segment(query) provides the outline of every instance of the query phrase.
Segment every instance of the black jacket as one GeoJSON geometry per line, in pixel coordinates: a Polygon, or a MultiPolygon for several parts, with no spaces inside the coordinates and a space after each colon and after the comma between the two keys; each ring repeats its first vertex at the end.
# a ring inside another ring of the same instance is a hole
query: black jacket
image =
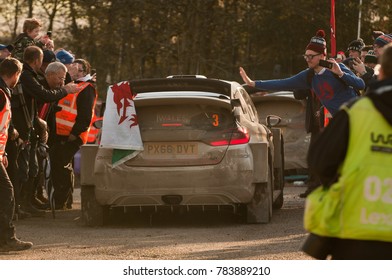
{"type": "MultiPolygon", "coordinates": [[[[347,152],[349,132],[349,120],[346,111],[340,110],[334,117],[329,124],[309,148],[308,159],[309,166],[313,168],[315,173],[319,175],[321,181],[324,186],[329,186],[335,182],[339,175],[337,171],[339,167],[344,160],[347,152]]],[[[392,90],[387,88],[392,86],[392,79],[376,82],[370,85],[367,95],[361,98],[370,98],[375,106],[389,123],[392,125],[392,90]]],[[[359,99],[356,99],[349,104],[350,107],[359,99]]]]}
{"type": "Polygon", "coordinates": [[[317,134],[320,130],[320,118],[316,116],[316,112],[320,110],[321,104],[317,97],[315,96],[314,95],[310,89],[306,89],[304,90],[294,90],[293,93],[294,97],[298,100],[302,100],[306,99],[306,109],[305,124],[305,128],[307,133],[313,133],[317,134]]]}
{"type": "Polygon", "coordinates": [[[23,70],[19,80],[22,85],[23,93],[28,113],[29,112],[28,121],[26,118],[24,114],[20,97],[16,96],[12,98],[12,108],[13,120],[14,124],[20,135],[23,140],[28,140],[29,131],[27,123],[29,121],[34,120],[37,115],[37,100],[41,100],[43,102],[52,102],[57,101],[66,96],[67,94],[64,89],[52,90],[45,89],[45,87],[39,82],[38,75],[26,62],[23,66],[23,70]]]}
{"type": "Polygon", "coordinates": [[[89,128],[92,117],[91,113],[94,108],[95,93],[95,89],[90,80],[90,85],[85,88],[78,96],[76,102],[77,103],[78,113],[76,118],[75,123],[72,129],[71,134],[77,136],[84,132],[89,128]]]}

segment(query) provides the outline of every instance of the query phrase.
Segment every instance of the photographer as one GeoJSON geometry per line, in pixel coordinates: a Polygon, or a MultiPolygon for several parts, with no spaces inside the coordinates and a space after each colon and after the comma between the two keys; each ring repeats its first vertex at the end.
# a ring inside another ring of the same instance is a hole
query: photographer
{"type": "MultiPolygon", "coordinates": [[[[352,41],[349,45],[347,51],[349,55],[347,59],[342,62],[351,69],[356,75],[364,80],[366,86],[365,90],[373,80],[374,70],[371,68],[367,67],[362,59],[362,53],[366,47],[364,42],[360,37],[359,39],[352,41]]],[[[360,94],[358,91],[358,96],[363,94],[360,94]]]]}

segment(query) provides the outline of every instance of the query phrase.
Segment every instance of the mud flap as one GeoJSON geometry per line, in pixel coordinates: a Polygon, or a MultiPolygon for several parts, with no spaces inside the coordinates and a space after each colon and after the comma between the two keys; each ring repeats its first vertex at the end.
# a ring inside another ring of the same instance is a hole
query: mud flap
{"type": "Polygon", "coordinates": [[[263,183],[267,182],[268,178],[268,148],[267,143],[250,143],[250,147],[252,151],[253,159],[253,182],[256,183],[263,183]]]}
{"type": "Polygon", "coordinates": [[[272,200],[271,187],[269,183],[256,184],[254,196],[251,202],[247,206],[247,213],[246,215],[247,219],[247,223],[269,223],[271,219],[272,213],[272,200]]]}
{"type": "Polygon", "coordinates": [[[282,145],[281,140],[282,142],[282,136],[281,129],[277,128],[272,128],[271,130],[273,134],[274,154],[274,168],[281,168],[284,164],[284,162],[282,162],[283,159],[281,155],[282,155],[282,145]]]}
{"type": "Polygon", "coordinates": [[[81,168],[80,175],[81,185],[94,185],[94,170],[96,154],[98,149],[98,145],[90,144],[86,144],[81,147],[81,168]]]}
{"type": "Polygon", "coordinates": [[[81,204],[82,220],[86,226],[102,226],[108,219],[109,213],[109,209],[107,206],[103,206],[98,203],[95,196],[95,190],[94,186],[81,185],[81,204]]]}

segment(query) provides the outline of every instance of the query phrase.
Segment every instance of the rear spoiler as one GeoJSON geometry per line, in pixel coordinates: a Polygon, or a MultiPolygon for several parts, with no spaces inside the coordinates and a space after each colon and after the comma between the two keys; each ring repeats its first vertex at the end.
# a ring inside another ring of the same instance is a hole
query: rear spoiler
{"type": "Polygon", "coordinates": [[[221,80],[209,79],[185,78],[177,79],[152,79],[134,80],[129,82],[132,91],[137,94],[140,94],[148,92],[154,92],[177,91],[203,91],[216,93],[221,94],[227,96],[231,99],[231,84],[227,82],[221,80]]]}

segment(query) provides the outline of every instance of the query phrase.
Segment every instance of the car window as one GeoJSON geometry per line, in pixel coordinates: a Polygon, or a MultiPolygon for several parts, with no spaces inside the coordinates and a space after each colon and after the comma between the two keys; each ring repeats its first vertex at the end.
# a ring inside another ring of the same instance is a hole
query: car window
{"type": "Polygon", "coordinates": [[[206,131],[215,130],[226,129],[233,126],[234,118],[229,109],[210,105],[188,104],[172,104],[174,105],[150,106],[137,107],[137,114],[140,127],[143,131],[154,130],[202,130],[206,131]]]}
{"type": "Polygon", "coordinates": [[[245,92],[245,94],[239,89],[238,88],[235,94],[236,98],[237,98],[240,100],[243,111],[246,118],[253,122],[255,121],[255,117],[254,113],[250,107],[249,105],[249,101],[250,99],[245,98],[250,96],[245,92]]]}
{"type": "Polygon", "coordinates": [[[254,104],[251,98],[247,92],[242,88],[240,89],[242,96],[243,96],[248,108],[249,114],[251,118],[252,121],[257,122],[258,122],[258,114],[254,104]]]}

